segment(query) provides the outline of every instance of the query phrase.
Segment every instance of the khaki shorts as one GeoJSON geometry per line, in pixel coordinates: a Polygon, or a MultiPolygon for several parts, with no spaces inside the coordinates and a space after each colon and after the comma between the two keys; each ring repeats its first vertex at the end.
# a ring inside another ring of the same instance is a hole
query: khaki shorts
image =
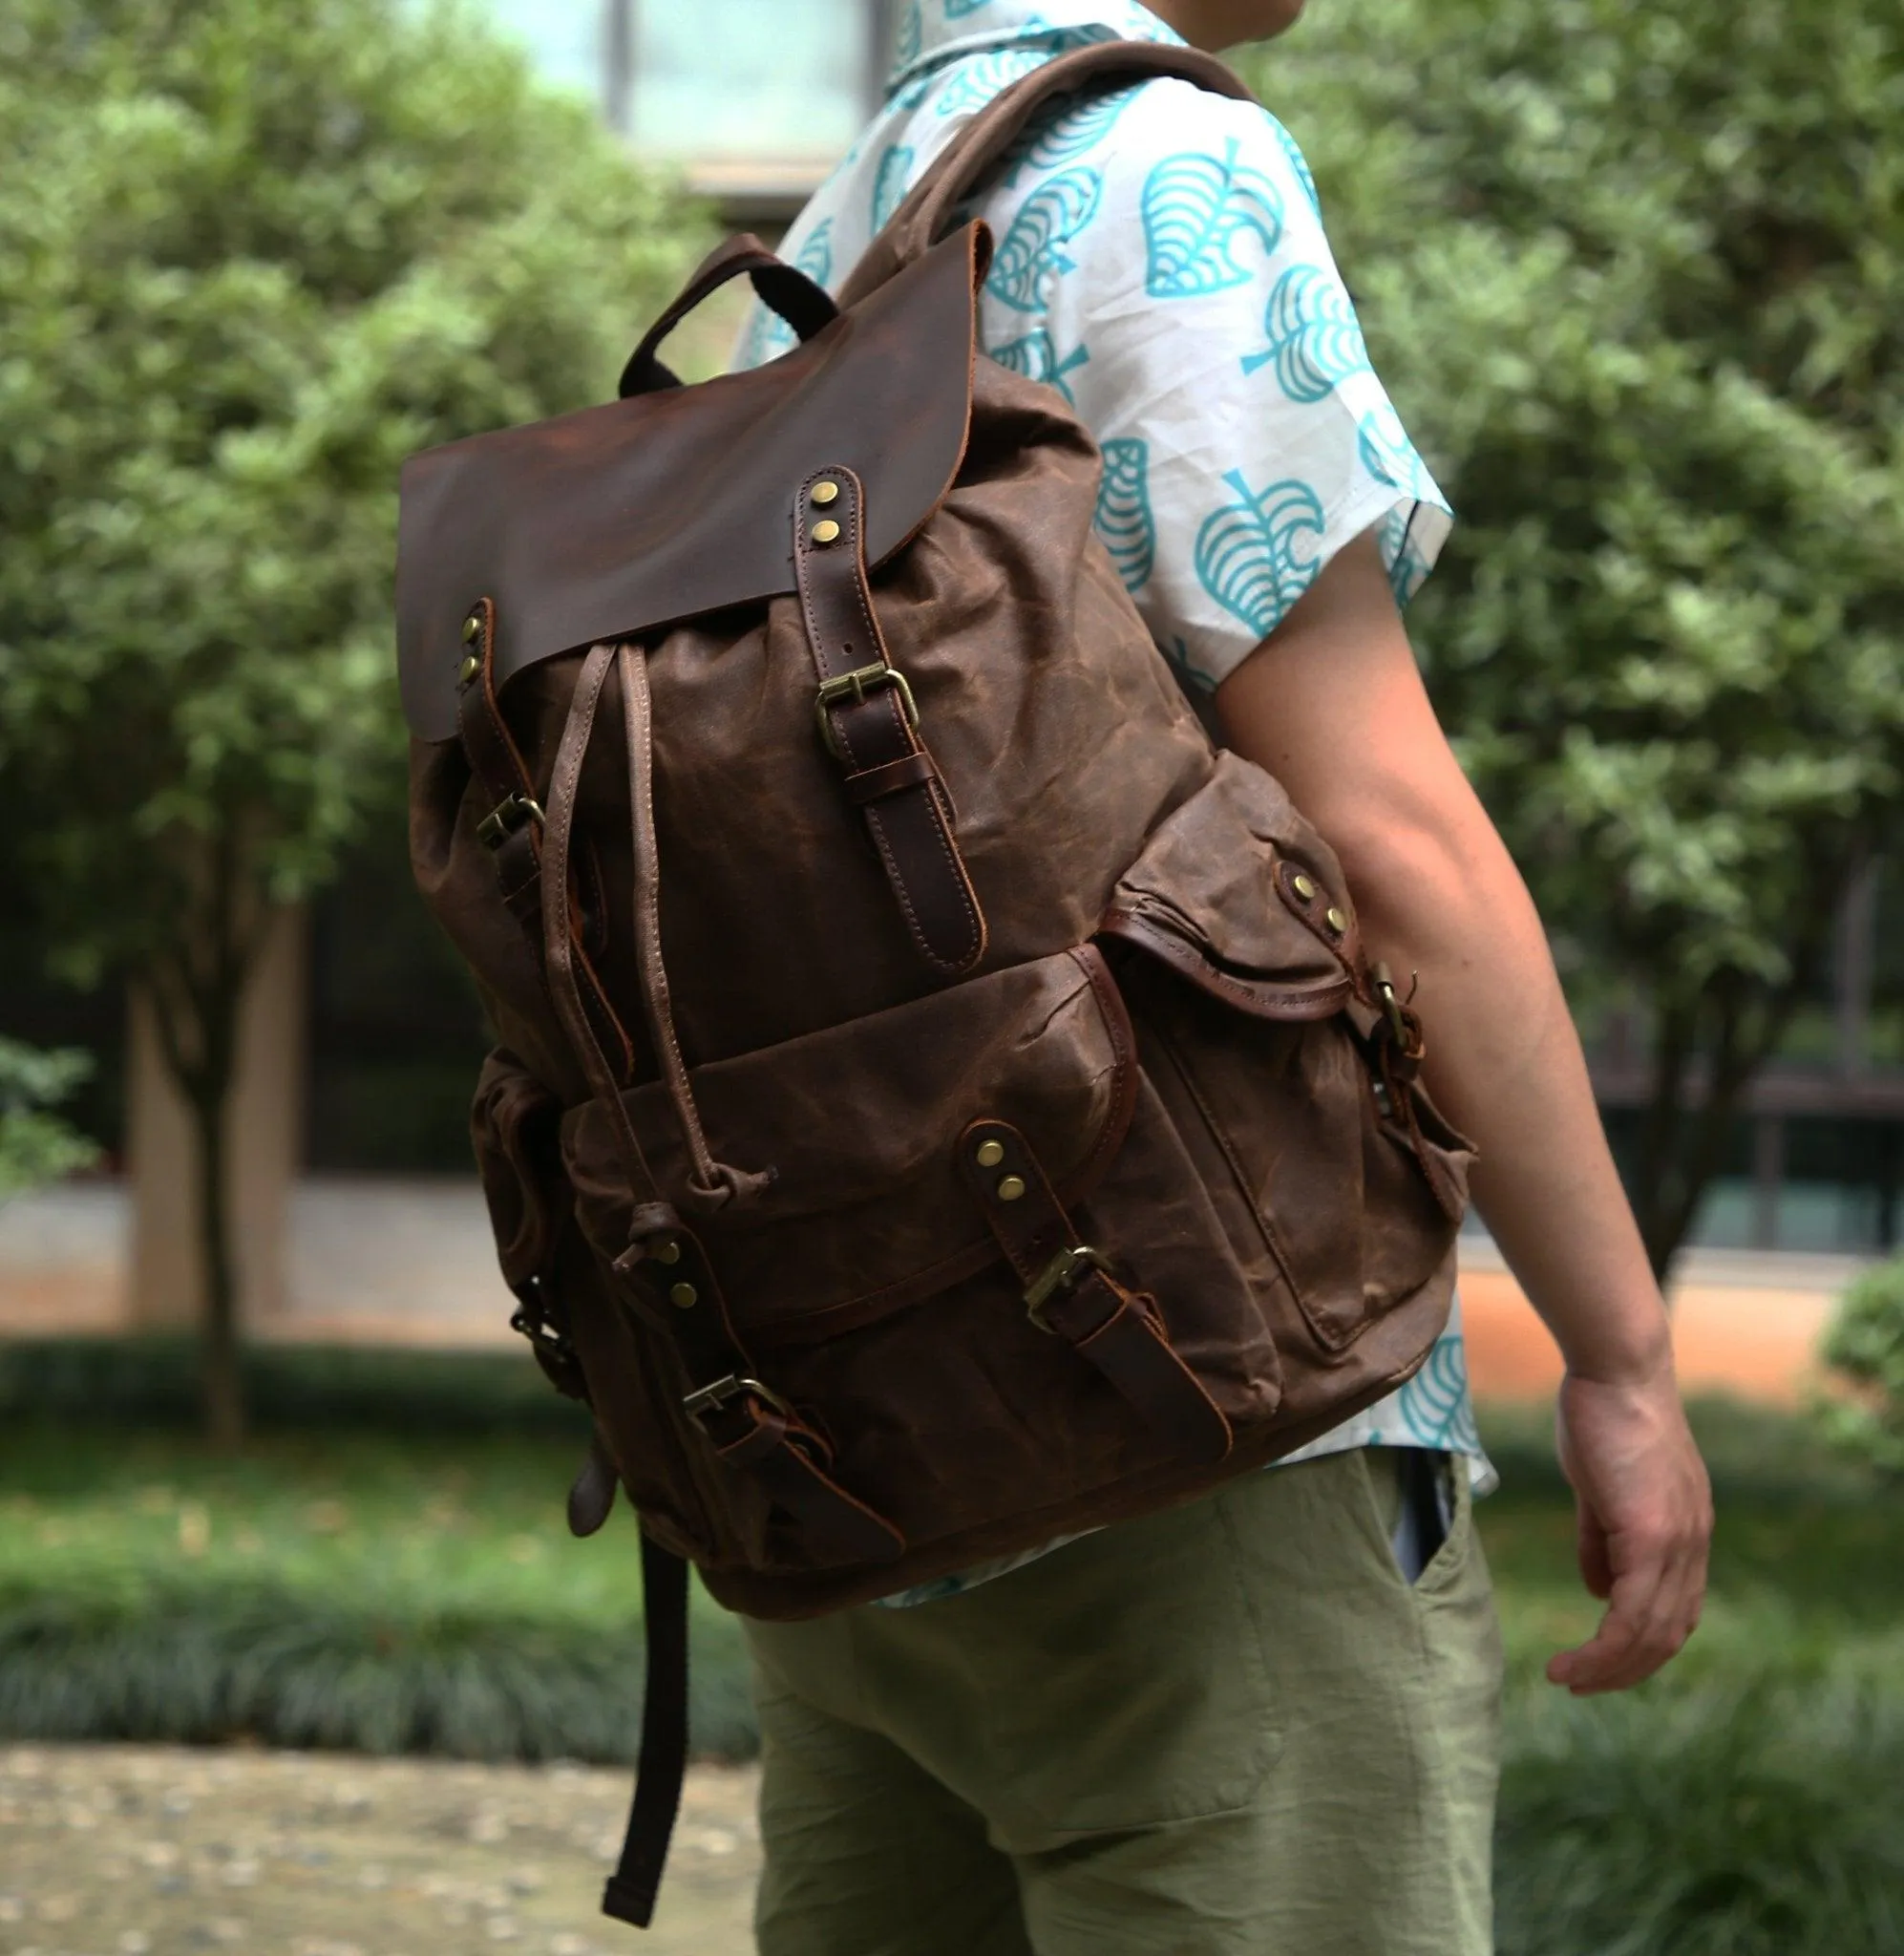
{"type": "Polygon", "coordinates": [[[764,1744],[761,1817],[767,1862],[756,1915],[761,1956],[1484,1956],[1491,1948],[1490,1853],[1498,1756],[1499,1638],[1461,1464],[1449,1534],[1413,1585],[1402,1577],[1390,1545],[1402,1499],[1394,1455],[1365,1449],[1246,1477],[1176,1511],[1103,1530],[970,1592],[903,1610],[858,1608],[807,1624],[749,1625],[764,1744]]]}

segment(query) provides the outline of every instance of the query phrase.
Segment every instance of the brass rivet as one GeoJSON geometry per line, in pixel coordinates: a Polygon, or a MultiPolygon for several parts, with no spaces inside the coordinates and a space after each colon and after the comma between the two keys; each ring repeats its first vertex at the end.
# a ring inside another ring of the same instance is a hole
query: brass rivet
{"type": "Polygon", "coordinates": [[[669,1293],[671,1303],[681,1308],[690,1308],[698,1302],[698,1291],[692,1284],[682,1282],[671,1286],[669,1293]]]}
{"type": "Polygon", "coordinates": [[[836,541],[841,533],[839,523],[831,520],[823,520],[814,525],[812,535],[814,543],[822,546],[830,544],[836,541]]]}
{"type": "Polygon", "coordinates": [[[1014,1201],[1022,1198],[1026,1192],[1026,1184],[1023,1179],[1015,1175],[1007,1175],[1001,1180],[997,1186],[997,1198],[1003,1201],[1014,1201]]]}
{"type": "Polygon", "coordinates": [[[680,1262],[682,1254],[681,1244],[678,1241],[670,1239],[660,1244],[654,1252],[657,1260],[665,1265],[671,1265],[680,1262]]]}
{"type": "Polygon", "coordinates": [[[466,685],[476,677],[480,669],[480,661],[475,654],[465,656],[460,665],[458,674],[458,680],[460,684],[466,685]]]}
{"type": "Polygon", "coordinates": [[[472,612],[463,622],[461,632],[462,641],[466,644],[474,643],[480,629],[480,620],[477,614],[472,612]]]}
{"type": "Polygon", "coordinates": [[[1297,873],[1291,878],[1291,885],[1296,895],[1303,902],[1309,902],[1316,894],[1316,885],[1312,880],[1304,874],[1297,873]]]}
{"type": "Polygon", "coordinates": [[[1345,932],[1348,921],[1345,915],[1340,908],[1332,907],[1327,910],[1324,921],[1332,932],[1339,934],[1345,932]]]}
{"type": "Polygon", "coordinates": [[[827,478],[815,484],[812,492],[812,500],[816,504],[823,507],[832,504],[839,496],[839,484],[827,478]]]}
{"type": "Polygon", "coordinates": [[[980,1144],[976,1152],[976,1160],[980,1166],[988,1168],[998,1166],[1003,1160],[1005,1153],[1003,1143],[995,1139],[987,1139],[980,1144]]]}

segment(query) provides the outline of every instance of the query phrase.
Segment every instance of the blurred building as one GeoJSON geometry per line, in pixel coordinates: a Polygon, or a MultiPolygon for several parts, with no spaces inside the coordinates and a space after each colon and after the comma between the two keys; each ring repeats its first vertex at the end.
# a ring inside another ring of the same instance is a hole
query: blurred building
{"type": "Polygon", "coordinates": [[[607,121],[644,155],[673,159],[734,223],[754,228],[786,223],[847,147],[879,96],[889,63],[899,0],[485,0],[499,23],[522,38],[548,77],[587,93],[607,121]]]}

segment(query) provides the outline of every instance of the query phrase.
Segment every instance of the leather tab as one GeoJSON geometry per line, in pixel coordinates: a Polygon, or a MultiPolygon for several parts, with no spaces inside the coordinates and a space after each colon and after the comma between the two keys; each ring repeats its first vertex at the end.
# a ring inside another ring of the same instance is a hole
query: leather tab
{"type": "Polygon", "coordinates": [[[1187,1460],[1219,1461],[1229,1454],[1233,1436],[1228,1421],[1174,1349],[1153,1298],[1128,1290],[1095,1257],[1067,1254],[1086,1249],[1026,1140],[1005,1121],[972,1122],[960,1138],[961,1166],[998,1241],[1026,1286],[1033,1324],[1065,1339],[1187,1460]]]}
{"type": "Polygon", "coordinates": [[[598,1426],[594,1433],[582,1465],[570,1489],[566,1505],[566,1521],[572,1535],[582,1540],[601,1530],[612,1510],[619,1483],[618,1472],[598,1426]]]}
{"type": "Polygon", "coordinates": [[[930,755],[921,750],[883,764],[846,775],[843,781],[848,796],[856,804],[862,805],[887,797],[906,788],[940,782],[941,777],[930,755]]]}
{"type": "Polygon", "coordinates": [[[793,513],[796,581],[810,649],[822,688],[815,707],[822,737],[853,780],[898,766],[918,777],[877,789],[863,803],[867,824],[915,944],[929,964],[947,977],[967,974],[984,957],[986,936],[983,914],[956,840],[950,805],[918,734],[914,704],[903,674],[892,666],[875,613],[865,567],[863,487],[850,468],[819,469],[801,485],[793,513]]]}

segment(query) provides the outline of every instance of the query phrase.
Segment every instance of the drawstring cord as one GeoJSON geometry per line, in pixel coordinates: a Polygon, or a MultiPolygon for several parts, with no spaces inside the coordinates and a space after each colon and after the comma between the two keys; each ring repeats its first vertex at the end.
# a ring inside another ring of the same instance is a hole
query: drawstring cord
{"type": "Polygon", "coordinates": [[[754,1201],[774,1181],[774,1170],[749,1173],[713,1159],[679,1047],[660,936],[658,846],[653,817],[651,710],[645,651],[624,642],[618,650],[630,789],[635,931],[643,1001],[655,1051],[677,1120],[690,1157],[692,1171],[686,1192],[690,1206],[707,1213],[754,1201]]]}
{"type": "Polygon", "coordinates": [[[637,648],[602,643],[591,648],[578,678],[553,772],[543,835],[542,918],[548,974],[557,1012],[607,1119],[636,1204],[630,1240],[665,1229],[672,1222],[629,1117],[617,1081],[583,1008],[575,972],[574,928],[568,871],[580,778],[610,664],[619,658],[630,777],[638,971],[645,1009],[668,1095],[692,1164],[685,1195],[688,1206],[704,1214],[755,1200],[774,1180],[773,1170],[753,1174],[715,1160],[706,1137],[675,1031],[660,937],[658,852],[654,829],[649,768],[651,716],[644,653],[637,648]]]}

